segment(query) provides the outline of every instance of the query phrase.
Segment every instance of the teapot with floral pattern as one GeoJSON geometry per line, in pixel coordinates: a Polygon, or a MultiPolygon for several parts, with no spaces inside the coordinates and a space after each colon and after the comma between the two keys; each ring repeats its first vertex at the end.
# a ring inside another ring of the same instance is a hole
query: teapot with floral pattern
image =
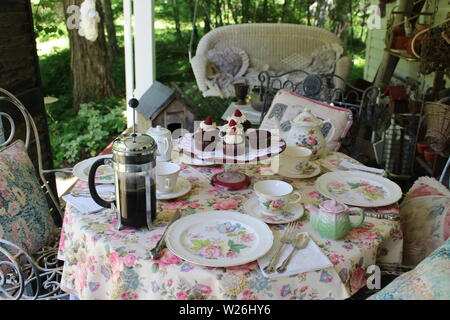
{"type": "Polygon", "coordinates": [[[327,142],[321,130],[325,123],[330,123],[332,131],[326,136],[330,139],[333,136],[335,128],[329,120],[322,121],[311,113],[310,109],[306,108],[300,114],[291,121],[292,126],[290,130],[286,141],[288,146],[299,146],[308,148],[312,151],[312,155],[311,159],[316,159],[321,155],[326,148],[327,142]]]}

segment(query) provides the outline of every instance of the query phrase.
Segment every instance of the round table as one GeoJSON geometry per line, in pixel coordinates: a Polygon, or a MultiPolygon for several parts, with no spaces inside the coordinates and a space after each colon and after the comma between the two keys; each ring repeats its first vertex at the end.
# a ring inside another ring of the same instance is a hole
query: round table
{"type": "MultiPolygon", "coordinates": [[[[332,263],[332,267],[287,277],[269,278],[264,277],[256,261],[244,265],[225,268],[204,267],[184,261],[166,249],[163,256],[158,260],[151,259],[150,250],[162,235],[164,227],[176,210],[181,210],[183,215],[210,210],[230,210],[243,212],[243,204],[254,195],[252,188],[232,192],[218,189],[210,184],[211,177],[224,169],[219,166],[198,167],[184,165],[180,175],[192,183],[192,191],[182,198],[169,201],[158,201],[157,227],[152,231],[128,229],[120,231],[116,229],[117,218],[109,209],[94,214],[82,213],[72,206],[67,206],[62,229],[59,250],[59,258],[65,261],[61,283],[62,289],[82,299],[345,299],[366,285],[366,267],[380,262],[400,264],[403,240],[399,222],[367,217],[362,226],[351,231],[343,240],[337,241],[322,239],[309,223],[308,210],[299,221],[299,231],[306,231],[332,263]]],[[[274,174],[268,165],[245,165],[239,169],[252,177],[252,183],[265,179],[280,179],[290,183],[302,193],[302,204],[317,204],[326,199],[314,189],[315,178],[301,180],[284,178],[274,174]]],[[[333,165],[346,155],[330,151],[322,160],[333,165]]],[[[398,212],[398,207],[394,205],[389,207],[366,209],[378,212],[398,212]]],[[[286,225],[271,225],[273,233],[282,232],[286,225]]],[[[75,188],[86,188],[86,182],[79,181],[75,188]]]]}

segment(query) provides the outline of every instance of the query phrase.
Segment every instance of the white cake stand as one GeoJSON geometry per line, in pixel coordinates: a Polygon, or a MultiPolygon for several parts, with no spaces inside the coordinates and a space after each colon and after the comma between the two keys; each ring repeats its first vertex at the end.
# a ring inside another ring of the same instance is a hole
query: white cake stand
{"type": "Polygon", "coordinates": [[[286,144],[284,140],[278,137],[273,137],[271,143],[271,147],[264,149],[257,150],[246,147],[246,151],[245,154],[233,157],[226,155],[220,150],[209,152],[204,152],[195,148],[193,134],[186,134],[182,139],[180,143],[180,150],[186,155],[192,158],[217,164],[224,164],[224,171],[216,174],[211,179],[211,184],[216,187],[231,191],[247,189],[251,182],[251,178],[247,175],[239,171],[235,166],[237,164],[242,164],[260,161],[268,159],[281,153],[285,150],[286,144]]]}

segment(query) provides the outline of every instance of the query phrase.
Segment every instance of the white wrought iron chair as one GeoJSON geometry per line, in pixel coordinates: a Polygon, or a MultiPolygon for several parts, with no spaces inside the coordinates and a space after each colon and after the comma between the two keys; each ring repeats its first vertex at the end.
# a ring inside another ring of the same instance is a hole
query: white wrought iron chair
{"type": "MultiPolygon", "coordinates": [[[[15,243],[0,238],[0,300],[10,300],[63,299],[68,298],[68,294],[60,290],[60,280],[62,272],[62,261],[57,259],[58,242],[57,239],[43,248],[33,255],[28,254],[25,250],[15,243]]],[[[37,127],[31,115],[20,101],[16,97],[6,90],[0,88],[0,101],[4,101],[8,102],[19,110],[25,121],[26,131],[26,135],[24,143],[27,151],[30,145],[30,141],[35,141],[38,159],[38,173],[42,188],[62,218],[63,212],[57,198],[52,191],[45,176],[47,174],[59,171],[67,172],[71,169],[44,170],[42,162],[41,146],[39,139],[37,127]]],[[[0,111],[0,116],[5,118],[9,121],[10,127],[10,133],[5,142],[0,144],[0,150],[11,143],[14,139],[16,127],[12,117],[8,114],[0,111]]]]}

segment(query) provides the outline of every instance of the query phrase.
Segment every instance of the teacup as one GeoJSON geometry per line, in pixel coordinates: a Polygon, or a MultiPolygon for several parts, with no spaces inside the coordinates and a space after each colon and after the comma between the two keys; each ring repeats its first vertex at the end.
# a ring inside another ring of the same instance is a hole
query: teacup
{"type": "Polygon", "coordinates": [[[281,214],[286,211],[287,207],[291,204],[298,203],[301,199],[301,194],[293,189],[291,185],[283,181],[277,180],[265,180],[257,182],[254,186],[254,190],[257,196],[261,206],[263,210],[266,214],[272,215],[281,214]],[[297,196],[298,199],[292,200],[292,195],[297,196]]]}
{"type": "Polygon", "coordinates": [[[312,151],[306,147],[294,146],[288,146],[284,152],[280,154],[281,160],[282,167],[291,172],[303,173],[304,169],[308,163],[312,155],[312,151]]]}
{"type": "Polygon", "coordinates": [[[181,167],[177,164],[170,162],[158,162],[155,167],[156,183],[156,188],[158,192],[165,193],[171,193],[174,189],[176,185],[179,173],[181,171],[181,167]]]}

